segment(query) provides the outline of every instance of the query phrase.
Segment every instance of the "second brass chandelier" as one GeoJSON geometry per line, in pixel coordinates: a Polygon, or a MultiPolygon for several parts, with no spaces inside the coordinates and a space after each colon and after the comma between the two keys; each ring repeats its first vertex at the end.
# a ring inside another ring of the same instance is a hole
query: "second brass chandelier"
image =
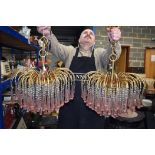
{"type": "Polygon", "coordinates": [[[146,85],[144,80],[140,78],[137,74],[131,73],[115,73],[114,68],[115,62],[118,58],[116,53],[115,51],[115,47],[117,43],[118,42],[114,41],[111,43],[112,53],[109,57],[110,62],[111,60],[112,66],[112,70],[106,73],[98,71],[92,71],[88,73],[86,73],[83,77],[81,85],[82,97],[87,106],[98,113],[99,115],[104,116],[108,116],[117,117],[123,114],[127,113],[127,110],[135,111],[136,108],[140,108],[142,105],[142,101],[143,95],[146,85]]]}

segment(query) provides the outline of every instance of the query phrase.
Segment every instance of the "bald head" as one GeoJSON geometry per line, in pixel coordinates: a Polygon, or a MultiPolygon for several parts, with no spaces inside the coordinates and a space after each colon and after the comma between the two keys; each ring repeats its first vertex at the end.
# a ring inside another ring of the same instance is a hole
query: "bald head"
{"type": "Polygon", "coordinates": [[[88,47],[88,48],[92,47],[95,43],[95,36],[94,32],[90,29],[85,29],[81,34],[79,39],[79,43],[81,47],[88,47]]]}

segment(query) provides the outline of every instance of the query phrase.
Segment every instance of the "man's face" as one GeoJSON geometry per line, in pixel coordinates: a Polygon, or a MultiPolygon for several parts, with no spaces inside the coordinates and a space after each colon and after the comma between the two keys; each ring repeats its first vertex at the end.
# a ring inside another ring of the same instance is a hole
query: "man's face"
{"type": "Polygon", "coordinates": [[[79,40],[79,44],[81,45],[85,45],[83,46],[87,45],[91,47],[92,46],[95,44],[95,37],[94,33],[91,29],[88,29],[84,30],[81,34],[79,40]]]}

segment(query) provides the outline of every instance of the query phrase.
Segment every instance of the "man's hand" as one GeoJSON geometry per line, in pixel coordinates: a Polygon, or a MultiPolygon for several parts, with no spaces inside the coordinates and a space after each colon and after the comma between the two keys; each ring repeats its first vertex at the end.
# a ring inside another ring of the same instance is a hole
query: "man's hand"
{"type": "Polygon", "coordinates": [[[47,38],[49,38],[51,33],[51,27],[49,26],[38,26],[37,29],[38,32],[42,34],[47,38]]]}
{"type": "Polygon", "coordinates": [[[117,41],[121,38],[121,32],[119,28],[120,27],[108,27],[107,30],[108,37],[110,41],[110,42],[117,41]]]}

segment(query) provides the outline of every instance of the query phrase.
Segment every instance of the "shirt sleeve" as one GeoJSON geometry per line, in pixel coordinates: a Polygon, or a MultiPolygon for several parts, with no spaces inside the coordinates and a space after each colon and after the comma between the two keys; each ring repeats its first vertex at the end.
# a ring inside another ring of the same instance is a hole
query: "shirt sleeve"
{"type": "Polygon", "coordinates": [[[74,50],[74,47],[72,46],[67,46],[60,43],[59,42],[53,33],[50,34],[52,35],[48,38],[50,42],[50,52],[54,54],[54,55],[60,59],[65,62],[70,53],[74,50]]]}

